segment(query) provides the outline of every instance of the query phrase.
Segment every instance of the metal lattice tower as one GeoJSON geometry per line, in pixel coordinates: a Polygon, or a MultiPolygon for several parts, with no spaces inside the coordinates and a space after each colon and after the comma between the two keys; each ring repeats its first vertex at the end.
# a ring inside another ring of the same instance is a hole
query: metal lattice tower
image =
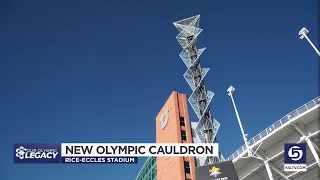
{"type": "MultiPolygon", "coordinates": [[[[180,33],[175,37],[184,50],[179,54],[179,55],[187,67],[187,71],[183,75],[191,88],[193,92],[188,100],[196,114],[199,120],[195,132],[201,143],[216,143],[216,135],[220,125],[220,123],[211,116],[209,105],[215,93],[206,90],[204,83],[204,78],[210,68],[202,68],[200,64],[200,60],[199,58],[206,48],[198,49],[196,45],[197,38],[203,29],[199,28],[200,15],[198,15],[182,20],[173,23],[180,33]]],[[[205,164],[210,164],[220,161],[220,157],[206,157],[205,164]]]]}

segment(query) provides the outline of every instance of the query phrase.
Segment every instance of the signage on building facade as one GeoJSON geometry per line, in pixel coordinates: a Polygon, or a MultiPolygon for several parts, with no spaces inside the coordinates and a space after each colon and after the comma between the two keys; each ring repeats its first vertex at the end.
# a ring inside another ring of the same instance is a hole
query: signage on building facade
{"type": "Polygon", "coordinates": [[[239,180],[239,178],[237,174],[234,166],[232,161],[224,161],[226,162],[216,163],[214,164],[197,167],[196,168],[196,180],[239,180]]]}
{"type": "Polygon", "coordinates": [[[161,129],[164,129],[166,126],[168,122],[169,116],[168,118],[169,112],[169,111],[168,107],[167,107],[164,112],[161,116],[160,119],[160,123],[161,129]]]}

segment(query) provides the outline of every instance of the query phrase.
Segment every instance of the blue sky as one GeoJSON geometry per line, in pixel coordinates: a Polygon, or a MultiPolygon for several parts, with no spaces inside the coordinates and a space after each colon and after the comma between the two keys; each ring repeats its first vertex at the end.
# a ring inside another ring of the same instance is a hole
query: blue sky
{"type": "MultiPolygon", "coordinates": [[[[174,90],[191,95],[191,90],[182,76],[187,69],[178,55],[182,50],[175,37],[178,33],[172,22],[196,15],[201,14],[200,26],[204,29],[198,40],[198,47],[208,47],[201,57],[202,66],[211,68],[205,79],[207,88],[216,93],[211,105],[213,115],[221,124],[218,136],[222,153],[227,157],[243,144],[230,98],[225,91],[232,84],[236,89],[234,96],[246,132],[252,137],[283,116],[318,95],[318,57],[306,40],[299,40],[298,31],[305,25],[310,31],[309,36],[318,48],[318,35],[317,0],[300,1],[296,0],[246,1],[180,1],[176,0],[150,1],[139,0],[135,1],[60,1],[28,1],[6,0],[1,2],[0,80],[1,84],[0,118],[2,122],[0,129],[1,151],[3,155],[0,165],[0,179],[9,180],[31,179],[36,180],[76,179],[81,180],[93,179],[98,180],[122,180],[134,179],[143,163],[144,157],[138,165],[34,165],[22,165],[12,164],[13,142],[55,143],[68,142],[155,142],[155,117],[165,101],[174,90]]],[[[197,120],[190,107],[189,111],[192,122],[197,120]]]]}

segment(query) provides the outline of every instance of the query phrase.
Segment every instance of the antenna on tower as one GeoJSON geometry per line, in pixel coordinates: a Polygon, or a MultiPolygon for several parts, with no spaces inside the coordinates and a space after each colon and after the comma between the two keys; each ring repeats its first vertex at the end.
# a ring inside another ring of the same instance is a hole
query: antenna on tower
{"type": "MultiPolygon", "coordinates": [[[[200,60],[199,58],[206,48],[198,49],[196,45],[197,38],[203,29],[199,28],[200,14],[192,17],[175,22],[173,24],[178,30],[180,32],[176,37],[177,40],[182,47],[183,51],[179,55],[187,67],[187,71],[183,75],[193,92],[192,93],[188,100],[196,114],[199,120],[195,130],[196,135],[202,143],[216,143],[216,135],[221,124],[211,116],[209,105],[214,95],[214,93],[206,89],[204,82],[204,77],[208,72],[210,68],[202,68],[200,64],[200,60]]],[[[204,165],[209,164],[216,162],[220,162],[220,157],[206,157],[204,165]]]]}

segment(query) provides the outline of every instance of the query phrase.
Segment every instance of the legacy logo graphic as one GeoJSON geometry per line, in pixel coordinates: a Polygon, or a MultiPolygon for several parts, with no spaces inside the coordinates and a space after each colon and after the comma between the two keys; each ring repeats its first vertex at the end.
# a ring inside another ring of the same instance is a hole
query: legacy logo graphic
{"type": "Polygon", "coordinates": [[[221,174],[220,169],[215,167],[216,166],[213,167],[209,170],[210,174],[210,176],[213,176],[215,178],[219,175],[221,174]]]}
{"type": "Polygon", "coordinates": [[[285,144],[284,147],[284,171],[306,171],[306,144],[285,144]]]}
{"type": "Polygon", "coordinates": [[[60,149],[61,149],[60,145],[40,144],[14,144],[14,163],[60,163],[60,158],[61,160],[60,153],[60,149]]]}
{"type": "Polygon", "coordinates": [[[24,155],[27,150],[27,149],[22,146],[20,148],[16,148],[16,157],[21,158],[19,159],[24,159],[24,155]]]}

